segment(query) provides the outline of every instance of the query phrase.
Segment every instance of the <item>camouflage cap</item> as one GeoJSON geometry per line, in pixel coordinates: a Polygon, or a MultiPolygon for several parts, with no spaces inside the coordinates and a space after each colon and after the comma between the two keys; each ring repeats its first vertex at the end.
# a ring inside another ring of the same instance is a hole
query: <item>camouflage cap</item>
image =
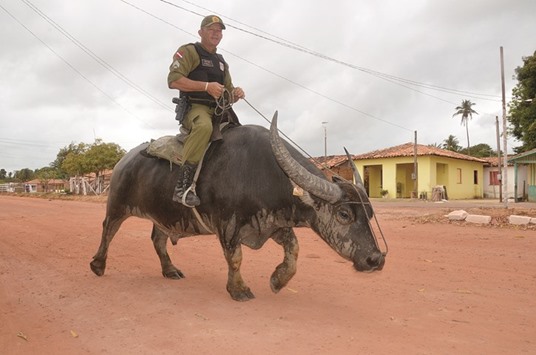
{"type": "Polygon", "coordinates": [[[222,29],[226,29],[226,28],[221,18],[215,15],[209,15],[204,18],[201,23],[201,28],[209,26],[215,23],[219,23],[222,27],[222,29]]]}

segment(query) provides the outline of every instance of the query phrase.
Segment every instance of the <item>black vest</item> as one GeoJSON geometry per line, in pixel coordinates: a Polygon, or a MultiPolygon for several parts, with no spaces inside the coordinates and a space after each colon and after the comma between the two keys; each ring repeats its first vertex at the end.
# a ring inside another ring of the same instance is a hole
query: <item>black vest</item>
{"type": "MultiPolygon", "coordinates": [[[[189,73],[188,78],[195,81],[210,82],[217,82],[223,85],[225,76],[225,62],[222,55],[215,53],[210,53],[203,48],[200,43],[195,43],[194,46],[200,58],[200,63],[193,71],[189,73]]],[[[199,100],[215,102],[214,98],[207,92],[202,91],[198,91],[194,92],[181,92],[181,96],[188,96],[193,103],[199,100]]]]}

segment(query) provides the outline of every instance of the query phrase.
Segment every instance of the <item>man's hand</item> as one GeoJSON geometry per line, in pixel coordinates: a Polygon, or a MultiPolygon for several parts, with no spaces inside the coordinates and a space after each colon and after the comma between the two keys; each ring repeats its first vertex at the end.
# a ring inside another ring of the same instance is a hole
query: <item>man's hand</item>
{"type": "Polygon", "coordinates": [[[238,87],[235,87],[233,91],[234,102],[239,101],[237,100],[245,98],[245,94],[242,88],[238,87]]]}
{"type": "Polygon", "coordinates": [[[224,89],[224,86],[221,84],[217,82],[209,82],[206,90],[209,94],[217,100],[222,94],[224,89]]]}

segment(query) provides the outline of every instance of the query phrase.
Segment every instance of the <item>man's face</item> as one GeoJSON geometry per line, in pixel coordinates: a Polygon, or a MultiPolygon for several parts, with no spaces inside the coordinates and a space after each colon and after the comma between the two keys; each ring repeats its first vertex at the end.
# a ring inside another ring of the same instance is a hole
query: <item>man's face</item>
{"type": "Polygon", "coordinates": [[[215,23],[211,25],[200,29],[199,34],[201,38],[201,42],[206,45],[212,47],[217,47],[223,37],[222,27],[221,24],[215,23]]]}

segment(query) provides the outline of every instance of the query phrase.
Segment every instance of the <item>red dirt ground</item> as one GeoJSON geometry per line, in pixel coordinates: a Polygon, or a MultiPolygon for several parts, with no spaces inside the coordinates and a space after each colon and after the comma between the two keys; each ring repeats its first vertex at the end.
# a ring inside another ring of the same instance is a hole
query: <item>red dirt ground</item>
{"type": "MultiPolygon", "coordinates": [[[[168,248],[172,259],[187,277],[181,281],[161,277],[159,262],[150,239],[151,224],[147,221],[133,218],[126,221],[111,245],[106,273],[99,278],[90,271],[89,263],[98,246],[105,209],[104,202],[40,199],[0,195],[0,354],[372,354],[536,354],[536,230],[501,225],[483,226],[444,222],[445,206],[374,202],[376,213],[389,244],[389,254],[383,271],[369,274],[358,273],[308,229],[297,229],[300,251],[297,274],[279,294],[272,294],[269,285],[270,274],[283,257],[281,248],[271,241],[257,252],[244,247],[243,275],[257,298],[245,303],[232,301],[225,289],[227,269],[219,243],[213,235],[188,238],[168,248]]],[[[503,214],[500,209],[493,209],[495,216],[503,214]]],[[[518,213],[536,213],[534,209],[518,213]]]]}

